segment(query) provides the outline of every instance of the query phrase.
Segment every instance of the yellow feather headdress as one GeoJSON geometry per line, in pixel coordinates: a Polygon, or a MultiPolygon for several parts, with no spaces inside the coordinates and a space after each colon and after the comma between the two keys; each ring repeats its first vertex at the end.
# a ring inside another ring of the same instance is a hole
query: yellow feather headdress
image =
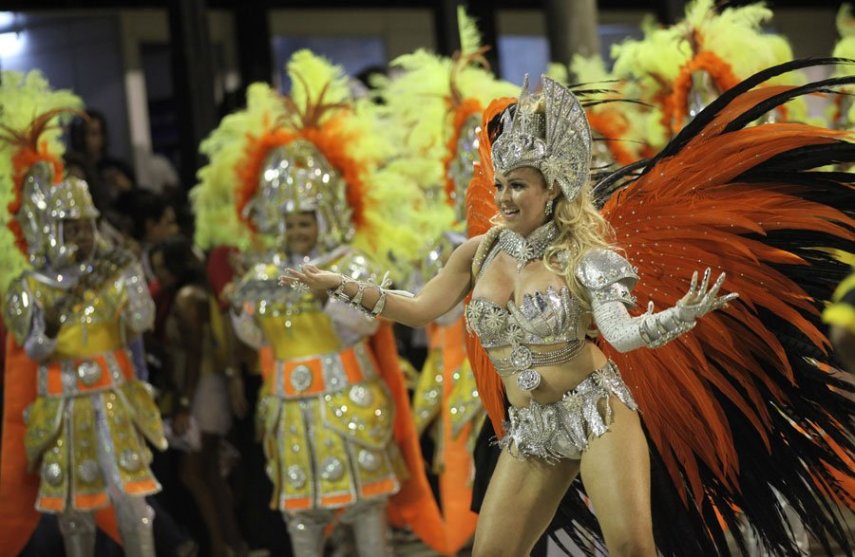
{"type": "Polygon", "coordinates": [[[22,205],[23,183],[33,166],[41,163],[47,167],[49,179],[56,183],[62,179],[64,168],[62,162],[63,149],[61,122],[69,113],[82,107],[82,101],[69,90],[53,90],[40,72],[34,71],[25,74],[13,71],[2,71],[0,75],[0,292],[5,291],[11,281],[31,265],[26,255],[28,250],[24,231],[17,217],[22,205]]]}
{"type": "MultiPolygon", "coordinates": [[[[630,40],[613,47],[611,55],[615,60],[614,73],[620,78],[634,80],[638,87],[638,97],[654,106],[649,123],[651,127],[650,144],[657,149],[684,125],[691,114],[717,95],[749,76],[765,68],[792,60],[792,53],[786,40],[781,36],[763,33],[760,26],[771,19],[773,13],[762,3],[725,9],[717,14],[714,0],[695,0],[687,5],[685,20],[668,28],[657,28],[647,21],[643,40],[630,40]]],[[[802,120],[806,111],[804,103],[795,102],[786,104],[780,116],[787,119],[802,120]]],[[[771,84],[799,84],[804,79],[793,72],[768,82],[771,84]]]]}
{"type": "Polygon", "coordinates": [[[190,194],[197,220],[196,244],[205,250],[218,245],[233,245],[242,249],[268,249],[281,240],[266,230],[259,230],[248,215],[252,204],[258,202],[259,186],[265,178],[263,170],[270,154],[278,148],[298,144],[308,146],[325,167],[331,168],[330,187],[321,195],[338,195],[333,190],[334,183],[343,183],[343,210],[329,217],[342,218],[347,213],[354,235],[340,238],[372,255],[380,265],[393,266],[401,254],[417,248],[419,241],[415,234],[408,233],[408,215],[420,202],[421,192],[417,186],[408,187],[408,178],[385,163],[396,154],[391,139],[384,131],[378,108],[368,100],[352,100],[347,77],[342,69],[306,49],[294,54],[287,67],[292,83],[290,94],[284,98],[265,84],[255,83],[247,90],[247,108],[226,117],[200,147],[211,162],[199,172],[199,183],[190,194]]]}

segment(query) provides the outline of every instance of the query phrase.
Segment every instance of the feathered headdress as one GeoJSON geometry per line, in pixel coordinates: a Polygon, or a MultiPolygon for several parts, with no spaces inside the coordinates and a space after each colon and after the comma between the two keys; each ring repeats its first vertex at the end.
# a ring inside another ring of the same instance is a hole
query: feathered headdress
{"type": "Polygon", "coordinates": [[[580,55],[575,55],[569,67],[559,64],[550,64],[547,73],[552,79],[569,86],[573,83],[583,84],[578,87],[598,87],[595,101],[584,104],[587,118],[593,137],[593,168],[602,169],[616,163],[621,166],[633,163],[649,155],[643,152],[645,130],[643,119],[648,107],[630,98],[627,83],[616,79],[613,73],[606,69],[605,61],[598,55],[587,57],[580,55]]]}
{"type": "Polygon", "coordinates": [[[420,204],[418,187],[405,187],[409,179],[384,164],[395,152],[387,135],[383,132],[376,107],[371,102],[351,100],[347,77],[341,68],[305,49],[294,54],[287,67],[293,85],[289,96],[283,97],[264,84],[256,83],[248,89],[247,108],[224,118],[220,125],[200,146],[211,162],[199,172],[200,182],[190,194],[197,217],[196,244],[205,249],[218,245],[234,245],[243,249],[267,249],[280,240],[282,213],[294,210],[316,210],[324,221],[328,242],[347,242],[377,256],[380,264],[394,265],[395,253],[405,253],[417,245],[419,239],[407,232],[407,215],[420,204]]]}
{"type": "Polygon", "coordinates": [[[487,47],[482,46],[480,34],[474,21],[460,8],[458,14],[461,50],[451,58],[443,57],[421,50],[400,57],[392,62],[393,67],[403,70],[403,74],[389,84],[383,94],[391,117],[396,123],[409,157],[425,161],[432,168],[423,184],[424,188],[441,190],[440,197],[455,210],[454,219],[461,222],[464,217],[464,198],[477,152],[475,137],[483,110],[493,98],[517,94],[517,85],[497,79],[491,72],[483,56],[487,47]]]}
{"type": "MultiPolygon", "coordinates": [[[[639,88],[637,97],[653,105],[650,124],[658,126],[660,130],[652,130],[650,141],[654,148],[659,148],[710,101],[756,71],[791,60],[793,55],[785,38],[761,32],[760,25],[771,19],[773,12],[761,4],[726,9],[717,14],[713,0],[696,0],[687,6],[685,20],[668,28],[655,28],[650,21],[645,24],[645,39],[627,41],[612,48],[612,56],[615,60],[614,72],[619,78],[635,80],[639,88]]],[[[798,120],[804,117],[804,104],[797,101],[779,109],[779,116],[785,119],[798,120]]],[[[769,84],[798,84],[804,82],[803,77],[794,74],[771,79],[769,84]]]]}
{"type": "Polygon", "coordinates": [[[40,72],[35,71],[24,74],[12,71],[3,71],[0,76],[0,168],[0,246],[0,291],[4,291],[11,280],[33,264],[39,265],[45,248],[44,214],[51,187],[62,180],[64,168],[61,159],[64,150],[59,123],[62,115],[75,111],[82,106],[81,100],[68,90],[52,90],[40,72]]]}

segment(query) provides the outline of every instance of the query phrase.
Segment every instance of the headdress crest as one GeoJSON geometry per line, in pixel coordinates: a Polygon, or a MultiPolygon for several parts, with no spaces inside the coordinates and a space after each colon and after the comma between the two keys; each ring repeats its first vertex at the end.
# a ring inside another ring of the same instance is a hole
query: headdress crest
{"type": "Polygon", "coordinates": [[[495,171],[506,173],[523,166],[535,167],[541,171],[549,185],[557,183],[568,200],[574,199],[588,179],[591,162],[591,132],[583,109],[577,97],[567,88],[548,77],[542,76],[543,85],[541,93],[535,94],[529,90],[527,76],[517,106],[502,113],[502,132],[492,145],[492,158],[495,171]]]}

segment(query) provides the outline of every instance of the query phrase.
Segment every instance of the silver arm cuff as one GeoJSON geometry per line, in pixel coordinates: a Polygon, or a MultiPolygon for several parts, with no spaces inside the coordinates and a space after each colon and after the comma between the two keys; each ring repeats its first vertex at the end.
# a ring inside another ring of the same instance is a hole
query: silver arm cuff
{"type": "Polygon", "coordinates": [[[617,350],[621,352],[628,352],[644,346],[651,348],[656,348],[663,345],[694,328],[695,322],[684,322],[678,318],[678,308],[674,307],[654,314],[649,313],[636,317],[630,316],[624,304],[618,300],[599,304],[595,299],[592,303],[592,313],[598,329],[605,339],[617,350]]]}
{"type": "Polygon", "coordinates": [[[383,277],[379,284],[369,281],[356,281],[346,276],[342,275],[342,281],[338,287],[328,291],[330,298],[339,300],[345,303],[373,319],[380,316],[385,306],[388,292],[404,296],[413,297],[411,293],[398,290],[386,290],[391,284],[388,271],[383,277]],[[373,308],[369,309],[361,305],[366,288],[376,288],[379,292],[379,297],[373,308]],[[346,294],[345,289],[348,284],[357,284],[357,292],[351,297],[346,294]]]}
{"type": "Polygon", "coordinates": [[[141,333],[152,328],[154,324],[156,309],[141,267],[139,264],[132,264],[127,267],[122,276],[126,291],[128,303],[125,314],[126,322],[134,333],[141,333]]]}
{"type": "Polygon", "coordinates": [[[253,316],[248,312],[241,309],[231,311],[231,318],[235,334],[240,340],[252,348],[257,350],[264,346],[264,336],[262,330],[256,323],[253,316]]]}
{"type": "Polygon", "coordinates": [[[648,313],[642,316],[639,325],[639,333],[644,341],[645,345],[650,348],[657,348],[673,340],[694,328],[696,321],[684,321],[679,317],[679,307],[672,307],[657,313],[648,313]]]}
{"type": "Polygon", "coordinates": [[[34,305],[30,331],[23,343],[23,347],[28,356],[33,360],[38,361],[42,361],[46,359],[55,351],[57,340],[49,337],[45,334],[45,325],[43,313],[39,306],[34,305]]]}

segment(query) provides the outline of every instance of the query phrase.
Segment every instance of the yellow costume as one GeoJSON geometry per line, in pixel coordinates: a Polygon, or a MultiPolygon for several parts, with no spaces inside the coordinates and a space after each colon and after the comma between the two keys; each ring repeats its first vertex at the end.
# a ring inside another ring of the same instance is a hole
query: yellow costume
{"type": "MultiPolygon", "coordinates": [[[[57,158],[56,132],[46,132],[48,124],[58,113],[76,106],[78,101],[66,92],[52,93],[36,73],[25,76],[6,71],[0,98],[19,110],[3,110],[3,164],[11,162],[3,194],[10,197],[2,238],[8,248],[3,251],[4,321],[10,333],[7,363],[3,471],[3,516],[22,509],[9,509],[26,492],[38,511],[58,514],[67,554],[73,557],[94,555],[95,511],[113,505],[127,556],[154,556],[151,522],[154,514],[142,498],[161,489],[148,466],[152,457],[145,440],[162,450],[166,448],[159,415],[147,385],[137,379],[128,343],[153,323],[154,306],[139,266],[127,252],[106,248],[97,236],[94,220],[98,215],[85,182],[69,177],[62,180],[62,167],[57,158]],[[14,463],[24,447],[29,470],[38,472],[38,482],[33,481],[14,463]],[[26,404],[21,425],[14,413],[26,404]],[[19,491],[13,494],[7,489],[11,483],[18,483],[19,491]],[[39,114],[27,125],[19,119],[39,114]],[[15,252],[12,241],[21,249],[15,252]]],[[[32,531],[29,514],[23,519],[3,519],[5,549],[14,555],[32,531]]],[[[100,523],[110,529],[109,521],[100,523]]]]}
{"type": "MultiPolygon", "coordinates": [[[[516,94],[517,86],[496,79],[485,65],[478,31],[471,19],[459,9],[461,52],[452,59],[440,57],[422,50],[400,57],[392,63],[404,72],[385,87],[384,98],[393,128],[401,134],[400,142],[405,148],[404,159],[436,207],[423,233],[430,243],[429,254],[416,263],[418,276],[409,285],[414,291],[420,288],[421,277],[435,277],[456,247],[465,241],[465,203],[466,191],[473,173],[473,163],[478,160],[476,135],[479,129],[482,111],[493,98],[516,94]]],[[[420,433],[431,431],[436,447],[434,469],[438,476],[449,551],[457,552],[470,540],[475,528],[476,516],[470,509],[473,472],[471,452],[485,415],[465,351],[466,330],[463,321],[463,308],[462,304],[428,326],[428,354],[416,386],[413,402],[417,427],[420,433]]]]}
{"type": "MultiPolygon", "coordinates": [[[[684,20],[666,28],[658,28],[650,21],[646,22],[644,39],[628,40],[612,47],[613,74],[630,85],[624,90],[627,97],[641,100],[650,105],[645,116],[640,116],[641,128],[646,131],[644,157],[653,156],[700,111],[714,98],[756,72],[793,59],[792,51],[784,36],[762,32],[759,25],[772,19],[772,11],[760,3],[737,7],[727,7],[718,13],[713,0],[695,0],[687,4],[684,20]]],[[[802,122],[806,115],[806,105],[802,99],[797,99],[775,109],[772,119],[802,122]]],[[[769,79],[767,85],[797,85],[806,81],[799,71],[769,79]]]]}
{"type": "Polygon", "coordinates": [[[379,166],[395,152],[382,134],[373,104],[351,101],[343,70],[303,50],[287,64],[294,86],[289,97],[282,98],[261,83],[249,87],[247,109],[227,117],[202,147],[213,162],[200,173],[202,181],[193,198],[200,224],[196,242],[204,248],[223,244],[238,245],[254,264],[231,295],[236,333],[246,343],[259,349],[264,385],[257,416],[267,459],[267,472],[275,487],[271,506],[283,512],[297,556],[321,555],[324,529],[336,518],[353,526],[360,555],[387,555],[391,551],[386,540],[386,514],[394,525],[409,527],[437,551],[444,551],[439,514],[428,487],[390,328],[333,298],[277,285],[286,268],[308,263],[378,281],[377,263],[394,268],[394,253],[405,253],[417,246],[415,235],[403,228],[407,207],[418,208],[419,188],[406,188],[407,178],[379,166]],[[317,234],[303,253],[289,248],[287,218],[310,215],[317,234]],[[232,209],[231,215],[221,213],[224,200],[232,209]]]}

